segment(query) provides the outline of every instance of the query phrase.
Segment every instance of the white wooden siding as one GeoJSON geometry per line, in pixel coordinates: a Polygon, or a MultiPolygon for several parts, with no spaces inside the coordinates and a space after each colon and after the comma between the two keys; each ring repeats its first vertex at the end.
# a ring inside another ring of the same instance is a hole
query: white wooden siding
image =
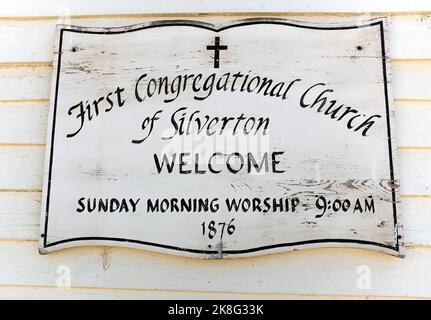
{"type": "Polygon", "coordinates": [[[155,1],[151,0],[142,1],[130,0],[108,0],[101,3],[91,2],[84,0],[39,0],[35,7],[32,0],[18,0],[14,2],[7,1],[0,4],[0,15],[10,17],[23,17],[56,16],[60,13],[68,12],[72,15],[138,14],[171,13],[204,13],[221,12],[225,13],[240,12],[291,12],[310,13],[333,12],[349,13],[354,12],[374,12],[397,13],[429,11],[429,2],[425,0],[412,0],[408,1],[390,0],[373,1],[369,0],[361,1],[332,0],[328,1],[314,0],[292,0],[286,1],[274,0],[270,1],[260,0],[238,0],[234,1],[228,0],[209,1],[195,0],[159,0],[155,1]]]}
{"type": "Polygon", "coordinates": [[[181,2],[151,1],[137,6],[138,1],[108,1],[103,4],[80,1],[44,1],[36,6],[30,0],[14,2],[5,1],[0,4],[0,109],[0,298],[97,298],[302,298],[431,297],[431,48],[431,4],[427,1],[364,1],[356,5],[354,1],[307,1],[271,2],[272,6],[256,1],[189,1],[187,5],[181,2]],[[181,18],[216,22],[257,16],[254,14],[244,14],[239,12],[277,12],[265,15],[291,19],[323,21],[334,18],[348,20],[360,19],[385,15],[390,17],[389,34],[394,90],[404,229],[407,246],[405,260],[369,251],[350,249],[317,249],[228,261],[205,261],[182,258],[130,249],[97,247],[72,249],[44,256],[38,256],[37,246],[45,137],[54,40],[55,25],[58,20],[80,25],[103,26],[127,25],[150,20],[181,18]],[[72,290],[56,289],[57,269],[61,264],[71,267],[72,290]],[[371,288],[364,290],[358,289],[356,282],[358,278],[357,268],[362,265],[369,266],[371,273],[371,288]],[[74,17],[57,19],[56,15],[68,13],[74,17]],[[216,14],[197,15],[188,13],[220,12],[216,14]],[[359,15],[355,12],[372,12],[359,15]]]}

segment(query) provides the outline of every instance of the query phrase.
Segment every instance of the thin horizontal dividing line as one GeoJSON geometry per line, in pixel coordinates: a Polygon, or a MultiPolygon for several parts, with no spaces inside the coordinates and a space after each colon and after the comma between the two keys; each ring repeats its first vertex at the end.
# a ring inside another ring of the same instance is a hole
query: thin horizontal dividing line
{"type": "Polygon", "coordinates": [[[27,148],[31,147],[38,148],[45,148],[45,144],[29,143],[0,143],[0,148],[21,148],[19,147],[27,148]]]}
{"type": "MultiPolygon", "coordinates": [[[[431,299],[431,298],[418,296],[417,297],[411,296],[389,296],[367,295],[341,295],[319,294],[300,294],[280,293],[262,292],[222,291],[187,290],[163,289],[136,288],[110,287],[99,287],[73,286],[70,288],[71,292],[74,290],[86,291],[85,290],[97,292],[127,293],[156,293],[178,295],[221,295],[252,296],[261,296],[265,298],[305,298],[309,297],[327,299],[356,299],[360,298],[369,299],[395,299],[399,298],[406,299],[431,299]]],[[[58,287],[41,284],[41,285],[0,285],[0,289],[20,289],[41,290],[45,289],[50,290],[58,290],[58,287]]],[[[69,290],[65,290],[66,294],[69,290]]]]}
{"type": "Polygon", "coordinates": [[[51,61],[46,62],[44,61],[37,61],[35,62],[0,62],[0,69],[20,68],[52,68],[53,64],[51,61]]]}
{"type": "MultiPolygon", "coordinates": [[[[237,17],[240,18],[249,17],[253,18],[258,17],[263,17],[268,18],[275,17],[280,18],[299,17],[303,18],[320,17],[359,17],[364,16],[364,14],[351,12],[349,13],[340,13],[336,12],[332,13],[322,12],[254,12],[210,12],[168,13],[155,13],[119,14],[95,14],[81,15],[59,16],[30,16],[12,17],[0,16],[0,22],[12,22],[43,21],[50,22],[54,20],[64,21],[65,19],[72,20],[87,20],[92,19],[96,20],[119,19],[160,19],[162,18],[175,20],[179,18],[183,19],[210,18],[219,18],[226,17],[233,18],[237,17]]],[[[382,14],[377,13],[367,14],[367,17],[380,17],[382,14]]],[[[387,16],[392,15],[391,13],[386,13],[383,15],[387,16]]],[[[420,12],[416,15],[422,15],[420,12]]]]}
{"type": "MultiPolygon", "coordinates": [[[[17,62],[0,62],[0,69],[3,68],[52,68],[54,62],[50,61],[19,61],[17,62]]],[[[397,59],[395,58],[391,60],[392,65],[400,66],[403,65],[430,65],[431,68],[431,58],[427,59],[397,59]]]]}
{"type": "Polygon", "coordinates": [[[414,194],[402,194],[399,196],[403,199],[430,199],[431,201],[431,194],[416,195],[414,194]]]}
{"type": "MultiPolygon", "coordinates": [[[[271,293],[263,292],[264,293],[256,292],[235,292],[223,291],[183,290],[161,289],[139,288],[125,288],[119,287],[115,288],[109,287],[102,287],[74,286],[69,289],[72,290],[88,291],[109,292],[114,292],[135,293],[156,293],[176,295],[186,294],[193,295],[228,295],[247,296],[256,295],[268,297],[291,297],[302,296],[300,297],[314,296],[318,297],[320,296],[337,297],[333,295],[297,294],[271,293]]],[[[34,289],[41,290],[45,289],[52,290],[58,290],[58,288],[54,286],[44,285],[0,285],[0,289],[34,289]]]]}
{"type": "MultiPolygon", "coordinates": [[[[0,22],[23,21],[46,21],[70,19],[75,20],[98,19],[137,19],[142,18],[146,19],[157,18],[169,18],[173,19],[184,18],[205,18],[236,17],[280,17],[296,17],[300,16],[305,18],[316,17],[334,16],[339,17],[358,17],[365,16],[365,14],[361,12],[252,12],[243,11],[239,12],[184,12],[180,13],[176,12],[160,13],[155,12],[147,13],[102,14],[92,14],[61,16],[54,15],[40,16],[0,16],[0,22]]],[[[418,11],[416,12],[380,12],[366,13],[367,18],[368,17],[392,16],[397,15],[401,16],[410,15],[423,15],[427,13],[422,11],[418,11]]]]}
{"type": "MultiPolygon", "coordinates": [[[[46,144],[42,143],[0,143],[0,148],[21,148],[19,147],[26,148],[45,148],[46,144]]],[[[406,152],[411,152],[426,153],[431,152],[431,146],[429,147],[397,147],[397,151],[406,152]]]]}
{"type": "MultiPolygon", "coordinates": [[[[43,190],[39,189],[14,189],[2,188],[4,189],[0,189],[0,194],[3,193],[37,193],[41,195],[43,190]]],[[[431,194],[406,194],[402,194],[401,193],[400,198],[405,199],[430,199],[431,201],[431,194]]]]}
{"type": "Polygon", "coordinates": [[[42,191],[41,189],[16,189],[0,188],[0,193],[40,193],[41,195],[42,191]]]}
{"type": "Polygon", "coordinates": [[[20,100],[0,100],[0,108],[3,106],[32,106],[37,105],[48,106],[49,104],[49,99],[31,99],[25,100],[27,99],[24,99],[20,100]]]}
{"type": "MultiPolygon", "coordinates": [[[[223,12],[217,11],[219,12],[167,12],[163,13],[157,12],[140,13],[100,14],[87,14],[66,16],[64,17],[78,20],[87,19],[96,19],[141,18],[180,18],[213,17],[242,17],[246,16],[255,17],[266,17],[270,16],[283,17],[303,16],[304,17],[338,16],[343,17],[359,17],[363,16],[370,17],[380,17],[385,16],[389,17],[398,16],[421,16],[431,14],[431,11],[396,11],[380,12],[376,11],[372,12],[342,11],[331,12],[331,11],[326,12],[318,11],[314,12],[304,11],[295,11],[283,12],[277,11],[259,12],[253,11],[223,12]]],[[[20,21],[43,20],[55,20],[62,19],[64,16],[50,15],[44,16],[0,16],[0,21],[20,21]]]]}
{"type": "Polygon", "coordinates": [[[404,107],[417,106],[421,106],[425,108],[427,107],[431,107],[431,99],[428,100],[424,99],[394,99],[394,103],[395,107],[404,107]]]}
{"type": "Polygon", "coordinates": [[[419,64],[422,65],[427,64],[431,66],[431,58],[423,59],[424,58],[418,59],[402,59],[392,58],[391,61],[392,65],[397,65],[395,66],[402,65],[410,65],[415,64],[415,65],[419,64]]]}
{"type": "MultiPolygon", "coordinates": [[[[51,100],[47,99],[27,99],[5,100],[0,100],[0,108],[3,106],[19,105],[19,106],[23,105],[27,105],[31,106],[35,104],[47,106],[51,100]]],[[[431,99],[428,100],[424,99],[394,99],[395,108],[396,107],[419,106],[427,107],[431,107],[431,99]]]]}
{"type": "Polygon", "coordinates": [[[404,245],[404,247],[405,247],[412,250],[419,249],[424,249],[428,250],[431,249],[431,243],[427,244],[428,243],[415,243],[406,241],[404,245]]]}
{"type": "Polygon", "coordinates": [[[431,147],[397,147],[397,150],[403,152],[431,152],[431,147]]]}

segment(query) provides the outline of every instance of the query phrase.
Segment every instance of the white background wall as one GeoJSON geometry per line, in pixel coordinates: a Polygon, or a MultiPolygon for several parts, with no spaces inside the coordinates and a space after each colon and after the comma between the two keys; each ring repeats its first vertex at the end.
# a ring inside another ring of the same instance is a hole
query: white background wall
{"type": "Polygon", "coordinates": [[[431,2],[415,0],[406,1],[343,1],[339,0],[319,1],[206,1],[143,1],[121,0],[94,2],[80,0],[47,1],[3,1],[0,5],[0,298],[239,298],[249,298],[424,297],[431,298],[431,2]],[[398,154],[401,180],[402,210],[407,246],[404,259],[364,250],[352,249],[318,249],[235,260],[210,261],[189,259],[137,250],[106,247],[77,248],[42,256],[37,253],[42,178],[52,62],[55,24],[63,22],[81,25],[101,26],[126,25],[152,20],[169,19],[188,19],[209,21],[213,23],[257,16],[267,16],[301,20],[327,21],[332,19],[353,20],[383,16],[390,17],[389,34],[398,141],[398,154]],[[57,289],[58,268],[63,265],[70,267],[72,288],[68,290],[57,289]],[[371,280],[369,289],[358,287],[357,282],[364,265],[369,268],[371,280]]]}

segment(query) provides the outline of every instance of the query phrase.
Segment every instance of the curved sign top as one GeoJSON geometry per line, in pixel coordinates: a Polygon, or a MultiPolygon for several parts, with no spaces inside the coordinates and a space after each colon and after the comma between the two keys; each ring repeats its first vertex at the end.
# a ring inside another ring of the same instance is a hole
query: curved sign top
{"type": "Polygon", "coordinates": [[[39,252],[44,253],[73,246],[94,245],[116,245],[202,258],[230,258],[316,247],[356,247],[373,249],[400,256],[403,242],[399,208],[399,191],[390,75],[384,18],[349,24],[319,24],[276,19],[247,19],[216,26],[202,22],[183,20],[160,21],[118,28],[92,28],[58,25],[52,83],[43,193],[40,245],[39,252]]]}

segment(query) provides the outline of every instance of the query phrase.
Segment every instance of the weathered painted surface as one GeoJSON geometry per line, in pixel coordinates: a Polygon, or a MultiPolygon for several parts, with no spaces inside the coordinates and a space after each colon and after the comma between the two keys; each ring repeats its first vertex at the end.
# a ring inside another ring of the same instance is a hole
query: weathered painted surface
{"type": "Polygon", "coordinates": [[[384,20],[322,24],[276,19],[246,19],[215,25],[194,21],[157,21],[128,27],[112,28],[87,28],[59,25],[57,53],[54,63],[43,195],[40,250],[44,253],[72,246],[105,244],[127,246],[191,256],[215,258],[236,257],[291,250],[300,247],[340,246],[367,247],[398,254],[403,243],[398,195],[399,191],[390,75],[385,38],[384,20]]]}
{"type": "MultiPolygon", "coordinates": [[[[0,296],[4,298],[12,297],[61,298],[128,298],[151,297],[251,297],[255,298],[276,297],[273,293],[284,292],[282,298],[310,298],[431,297],[429,279],[431,274],[429,263],[431,256],[431,222],[429,213],[431,209],[431,159],[429,126],[426,121],[431,107],[431,93],[427,78],[430,73],[422,70],[431,70],[430,22],[429,15],[430,11],[416,2],[391,1],[387,3],[362,0],[360,9],[353,1],[326,1],[316,6],[300,1],[306,6],[297,12],[309,13],[274,13],[267,16],[306,21],[327,21],[335,18],[345,21],[367,18],[370,11],[389,11],[390,20],[388,34],[392,59],[397,59],[392,65],[398,145],[402,147],[398,151],[402,197],[401,204],[404,219],[405,241],[408,245],[405,260],[362,250],[334,249],[319,249],[236,260],[200,261],[150,253],[146,251],[117,248],[76,248],[41,257],[37,253],[37,245],[44,152],[43,145],[34,146],[29,144],[44,144],[48,100],[55,27],[58,15],[66,15],[61,21],[84,26],[122,26],[160,19],[158,15],[138,15],[149,6],[131,7],[121,3],[131,15],[124,15],[114,6],[96,10],[97,5],[87,4],[83,6],[74,1],[80,11],[72,10],[73,17],[67,19],[67,11],[58,11],[57,7],[40,5],[38,10],[29,5],[19,6],[24,10],[0,10],[2,16],[14,15],[14,18],[0,18],[0,30],[3,47],[0,53],[0,73],[9,79],[18,79],[6,90],[4,81],[0,81],[0,112],[16,124],[8,121],[8,129],[0,130],[0,174],[1,263],[0,296]],[[71,268],[72,290],[57,290],[58,268],[66,264],[71,268]],[[364,265],[370,268],[371,284],[369,288],[357,289],[358,268],[364,265]],[[106,15],[85,17],[77,15],[85,13],[106,15]],[[22,18],[30,15],[37,16],[45,13],[48,17],[22,18]],[[327,12],[344,12],[333,16],[327,12]]],[[[162,18],[203,20],[214,23],[250,17],[260,17],[261,13],[236,15],[231,13],[212,15],[179,15],[172,12],[162,18]]],[[[257,12],[262,10],[248,1],[251,7],[243,10],[257,12]]],[[[222,11],[224,7],[217,1],[217,8],[209,11],[222,11]]],[[[178,12],[184,9],[190,13],[191,9],[178,4],[178,12]]],[[[266,3],[269,12],[277,11],[266,3]]],[[[387,15],[376,13],[370,17],[387,15]]],[[[69,7],[66,0],[62,7],[69,7]]],[[[171,8],[162,3],[163,9],[171,8]]]]}

